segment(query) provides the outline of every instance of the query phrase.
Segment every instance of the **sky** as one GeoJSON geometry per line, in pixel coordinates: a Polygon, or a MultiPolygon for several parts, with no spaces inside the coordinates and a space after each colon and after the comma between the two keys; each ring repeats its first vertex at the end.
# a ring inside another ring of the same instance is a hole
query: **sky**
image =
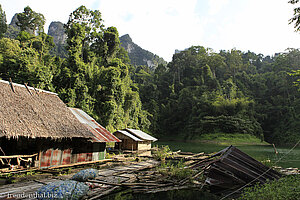
{"type": "Polygon", "coordinates": [[[82,5],[86,6],[89,10],[98,10],[102,13],[102,17],[105,27],[113,26],[117,27],[120,36],[125,34],[129,34],[134,43],[151,52],[163,58],[167,61],[171,61],[174,53],[175,49],[182,50],[192,46],[203,46],[207,48],[212,48],[216,53],[220,50],[229,50],[235,48],[245,52],[249,50],[253,52],[271,56],[279,52],[283,52],[288,48],[300,48],[300,34],[294,31],[293,25],[289,24],[289,20],[293,15],[293,5],[288,4],[288,0],[125,0],[48,0],[2,0],[1,5],[6,14],[7,22],[10,23],[11,19],[15,13],[23,12],[25,6],[29,6],[36,12],[43,14],[46,19],[45,32],[47,32],[49,24],[53,21],[67,22],[69,14],[77,8],[82,5]]]}

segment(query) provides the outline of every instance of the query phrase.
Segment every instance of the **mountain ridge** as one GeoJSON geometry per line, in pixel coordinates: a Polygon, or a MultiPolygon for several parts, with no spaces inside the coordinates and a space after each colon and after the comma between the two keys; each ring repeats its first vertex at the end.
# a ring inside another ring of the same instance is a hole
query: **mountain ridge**
{"type": "Polygon", "coordinates": [[[139,45],[135,44],[129,34],[125,34],[119,38],[121,43],[121,45],[127,52],[132,64],[135,65],[139,66],[142,65],[148,66],[151,70],[155,70],[156,67],[160,64],[167,64],[167,63],[164,59],[153,53],[140,47],[139,45]]]}

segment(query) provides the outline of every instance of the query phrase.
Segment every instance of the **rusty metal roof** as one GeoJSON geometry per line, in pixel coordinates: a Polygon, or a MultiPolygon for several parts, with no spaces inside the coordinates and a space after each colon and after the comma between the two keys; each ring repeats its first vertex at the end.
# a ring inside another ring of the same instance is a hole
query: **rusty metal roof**
{"type": "Polygon", "coordinates": [[[95,137],[93,140],[95,142],[122,142],[117,137],[112,134],[107,130],[99,124],[91,117],[86,113],[80,109],[76,108],[69,108],[79,121],[83,124],[92,132],[95,137]]]}

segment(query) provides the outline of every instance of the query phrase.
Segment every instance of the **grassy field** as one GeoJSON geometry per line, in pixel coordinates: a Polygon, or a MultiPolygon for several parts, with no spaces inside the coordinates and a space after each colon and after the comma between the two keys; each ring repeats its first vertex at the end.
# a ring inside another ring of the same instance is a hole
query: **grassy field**
{"type": "Polygon", "coordinates": [[[252,135],[248,134],[230,134],[220,133],[216,133],[214,134],[205,134],[194,138],[191,142],[195,141],[196,142],[209,143],[213,143],[221,145],[269,145],[268,143],[252,135]]]}

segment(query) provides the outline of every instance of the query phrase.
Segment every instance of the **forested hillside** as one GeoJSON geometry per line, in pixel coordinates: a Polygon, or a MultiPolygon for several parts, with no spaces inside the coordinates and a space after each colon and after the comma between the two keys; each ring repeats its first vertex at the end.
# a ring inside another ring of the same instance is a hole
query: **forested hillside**
{"type": "Polygon", "coordinates": [[[144,108],[151,113],[151,128],[155,134],[175,135],[189,139],[202,134],[213,133],[249,133],[270,142],[283,143],[293,143],[300,135],[299,124],[300,110],[299,92],[294,85],[295,77],[289,75],[289,73],[300,68],[300,51],[296,49],[290,49],[285,53],[280,53],[273,57],[258,55],[252,52],[244,52],[234,49],[217,53],[212,50],[199,46],[193,46],[186,50],[174,55],[172,61],[166,66],[160,66],[153,73],[145,68],[137,69],[133,79],[139,84],[140,94],[144,108]]]}
{"type": "Polygon", "coordinates": [[[66,33],[66,53],[62,56],[50,52],[58,52],[51,36],[44,33],[43,28],[45,20],[42,14],[34,12],[30,7],[25,7],[24,12],[16,15],[18,21],[15,27],[7,26],[5,14],[0,6],[0,78],[6,80],[10,78],[16,83],[27,83],[38,88],[56,92],[68,106],[81,108],[92,116],[111,131],[125,127],[138,128],[150,132],[158,137],[168,137],[186,139],[193,139],[202,134],[221,133],[230,133],[251,134],[270,142],[285,144],[291,143],[300,138],[300,93],[295,85],[297,77],[289,75],[300,68],[300,51],[296,49],[289,49],[283,53],[279,53],[272,57],[250,52],[243,52],[235,49],[216,52],[211,49],[200,46],[193,46],[174,55],[172,61],[167,64],[160,64],[156,69],[151,69],[147,66],[138,66],[132,65],[126,51],[120,45],[119,35],[116,27],[105,27],[99,11],[94,11],[81,6],[71,14],[68,22],[64,26],[66,33]],[[17,28],[20,32],[13,36],[7,37],[8,32],[13,33],[17,28]]]}

